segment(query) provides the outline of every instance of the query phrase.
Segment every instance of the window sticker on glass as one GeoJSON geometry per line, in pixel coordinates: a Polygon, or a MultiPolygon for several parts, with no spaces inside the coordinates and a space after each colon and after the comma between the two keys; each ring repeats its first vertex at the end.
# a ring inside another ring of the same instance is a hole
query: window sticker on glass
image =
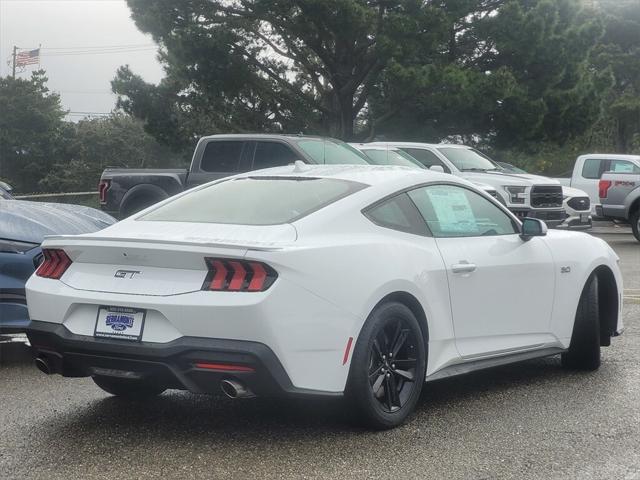
{"type": "Polygon", "coordinates": [[[467,233],[478,232],[478,228],[475,217],[467,197],[462,189],[442,188],[435,187],[427,189],[427,193],[435,212],[441,233],[447,233],[462,232],[467,233]]]}

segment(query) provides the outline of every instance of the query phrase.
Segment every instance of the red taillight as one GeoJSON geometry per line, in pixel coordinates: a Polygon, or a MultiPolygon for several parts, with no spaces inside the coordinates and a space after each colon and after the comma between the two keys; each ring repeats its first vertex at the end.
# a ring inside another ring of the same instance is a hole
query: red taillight
{"type": "Polygon", "coordinates": [[[209,271],[201,289],[204,290],[218,291],[253,292],[266,291],[273,283],[277,277],[277,272],[269,266],[261,262],[230,259],[212,258],[204,258],[209,271]]]}
{"type": "Polygon", "coordinates": [[[254,368],[242,365],[228,364],[213,363],[205,362],[198,362],[193,365],[197,368],[211,370],[215,371],[232,372],[253,372],[256,370],[254,368]]]}
{"type": "Polygon", "coordinates": [[[100,204],[106,204],[106,198],[107,192],[110,187],[111,180],[101,180],[98,187],[99,187],[99,198],[100,204]]]}
{"type": "Polygon", "coordinates": [[[57,279],[61,278],[64,273],[72,263],[71,259],[67,255],[62,249],[47,249],[43,249],[44,260],[40,265],[36,271],[36,275],[44,278],[57,279]]]}
{"type": "Polygon", "coordinates": [[[608,193],[608,189],[612,186],[612,181],[608,180],[600,180],[599,183],[599,197],[602,198],[607,198],[608,193]]]}

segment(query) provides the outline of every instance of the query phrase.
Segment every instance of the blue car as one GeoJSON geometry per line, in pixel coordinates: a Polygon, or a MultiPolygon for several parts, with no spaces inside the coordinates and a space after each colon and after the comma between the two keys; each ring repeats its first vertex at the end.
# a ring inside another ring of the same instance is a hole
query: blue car
{"type": "Polygon", "coordinates": [[[14,199],[11,195],[7,185],[0,181],[0,333],[21,333],[29,322],[25,293],[25,284],[42,260],[40,245],[46,235],[75,234],[95,232],[115,223],[115,219],[101,211],[88,207],[76,205],[33,202],[14,199]]]}

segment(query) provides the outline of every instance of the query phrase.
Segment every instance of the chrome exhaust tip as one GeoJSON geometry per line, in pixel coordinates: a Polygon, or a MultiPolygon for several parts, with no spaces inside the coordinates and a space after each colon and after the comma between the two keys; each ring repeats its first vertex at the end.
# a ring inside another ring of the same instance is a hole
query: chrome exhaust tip
{"type": "Polygon", "coordinates": [[[234,399],[241,398],[250,398],[255,397],[255,394],[249,389],[239,382],[234,380],[225,379],[221,381],[220,385],[222,390],[224,394],[230,398],[234,399]]]}
{"type": "Polygon", "coordinates": [[[41,357],[37,357],[35,360],[35,366],[43,373],[49,375],[51,375],[53,372],[48,362],[45,358],[41,357]]]}

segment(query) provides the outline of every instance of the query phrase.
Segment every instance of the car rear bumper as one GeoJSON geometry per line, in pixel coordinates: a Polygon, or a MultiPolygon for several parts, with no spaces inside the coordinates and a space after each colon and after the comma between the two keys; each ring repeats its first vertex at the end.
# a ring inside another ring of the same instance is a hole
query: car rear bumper
{"type": "Polygon", "coordinates": [[[27,284],[26,293],[31,321],[61,325],[70,333],[86,342],[88,352],[92,348],[99,306],[123,307],[146,311],[141,346],[173,345],[182,338],[220,339],[253,342],[265,345],[275,354],[294,386],[298,388],[330,392],[344,392],[350,363],[342,361],[348,338],[355,337],[361,324],[359,318],[301,287],[281,278],[265,292],[246,293],[240,292],[213,292],[201,291],[172,295],[144,295],[101,292],[75,289],[61,281],[32,276],[27,284]]]}
{"type": "Polygon", "coordinates": [[[220,392],[220,382],[225,379],[236,380],[244,385],[257,395],[272,396],[341,396],[340,393],[319,391],[295,387],[274,352],[265,344],[249,341],[192,337],[182,337],[167,343],[135,342],[97,338],[72,333],[64,325],[46,322],[34,321],[25,329],[35,356],[44,359],[51,368],[51,372],[69,377],[82,377],[102,375],[131,378],[147,378],[167,387],[186,390],[196,393],[209,393],[220,392]]]}
{"type": "Polygon", "coordinates": [[[628,220],[626,210],[624,205],[600,205],[596,207],[597,216],[606,218],[610,218],[624,220],[628,220]]]}

